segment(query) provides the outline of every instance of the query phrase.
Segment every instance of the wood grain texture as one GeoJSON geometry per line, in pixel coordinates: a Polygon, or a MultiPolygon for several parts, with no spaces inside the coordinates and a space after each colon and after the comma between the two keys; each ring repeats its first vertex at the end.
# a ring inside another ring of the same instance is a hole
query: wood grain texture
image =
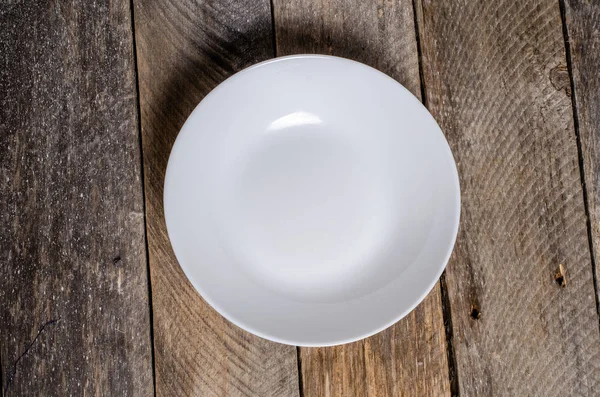
{"type": "MultiPolygon", "coordinates": [[[[304,396],[438,396],[450,394],[444,325],[441,304],[439,283],[421,305],[400,322],[383,332],[365,340],[344,346],[325,348],[301,348],[302,383],[304,396]]],[[[420,84],[418,58],[412,3],[407,0],[370,2],[347,0],[322,1],[304,0],[274,0],[274,14],[277,56],[298,53],[319,53],[347,57],[370,65],[390,75],[402,83],[416,96],[420,98],[420,84]]]]}
{"type": "Polygon", "coordinates": [[[189,1],[152,0],[135,2],[134,14],[138,60],[146,194],[147,224],[153,298],[153,309],[157,396],[298,396],[297,354],[295,348],[270,342],[251,335],[230,324],[204,302],[186,278],[175,258],[167,236],[162,203],[164,176],[170,149],[179,130],[191,111],[208,92],[227,77],[244,67],[273,56],[272,28],[269,1],[189,1]]]}
{"type": "Polygon", "coordinates": [[[302,53],[313,53],[340,56],[363,62],[391,76],[400,82],[415,95],[420,98],[420,86],[418,53],[415,35],[414,16],[411,0],[394,1],[384,0],[369,2],[354,0],[328,0],[324,1],[310,0],[273,0],[273,8],[277,57],[281,56],[302,53]]]}
{"type": "Polygon", "coordinates": [[[600,339],[592,273],[571,100],[565,83],[566,59],[559,3],[531,0],[520,2],[447,1],[418,1],[417,14],[422,53],[423,74],[429,108],[447,136],[458,164],[461,181],[463,207],[459,237],[447,271],[447,281],[452,318],[460,395],[595,396],[600,388],[600,339]],[[564,265],[568,282],[563,289],[554,280],[560,264],[564,265]]]}
{"type": "Polygon", "coordinates": [[[600,2],[570,0],[565,2],[565,21],[569,42],[570,56],[574,93],[574,100],[578,133],[580,138],[581,150],[585,180],[587,205],[595,260],[597,305],[600,300],[600,270],[598,266],[600,259],[600,71],[600,2]]]}
{"type": "Polygon", "coordinates": [[[127,1],[38,2],[8,0],[0,8],[0,220],[0,348],[3,396],[153,396],[153,385],[142,189],[130,7],[127,1]]]}

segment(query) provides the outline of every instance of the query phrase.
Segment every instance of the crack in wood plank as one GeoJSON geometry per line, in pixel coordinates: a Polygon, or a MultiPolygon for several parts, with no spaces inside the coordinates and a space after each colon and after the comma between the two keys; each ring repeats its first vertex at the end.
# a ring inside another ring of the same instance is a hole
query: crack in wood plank
{"type": "Polygon", "coordinates": [[[600,246],[599,213],[598,199],[600,187],[596,177],[600,169],[597,160],[600,155],[600,150],[594,136],[600,128],[600,100],[597,70],[600,59],[600,5],[578,0],[560,0],[560,5],[569,81],[569,89],[572,95],[573,118],[578,150],[579,166],[581,178],[590,253],[594,279],[596,306],[600,325],[600,270],[597,264],[597,250],[600,246]]]}
{"type": "Polygon", "coordinates": [[[23,358],[28,354],[30,350],[35,344],[37,340],[47,326],[57,324],[61,319],[53,319],[46,322],[39,327],[37,333],[31,342],[26,346],[24,350],[21,354],[14,362],[9,373],[8,372],[6,384],[4,390],[4,396],[7,396],[11,383],[16,375],[18,369],[18,365],[23,358]]]}

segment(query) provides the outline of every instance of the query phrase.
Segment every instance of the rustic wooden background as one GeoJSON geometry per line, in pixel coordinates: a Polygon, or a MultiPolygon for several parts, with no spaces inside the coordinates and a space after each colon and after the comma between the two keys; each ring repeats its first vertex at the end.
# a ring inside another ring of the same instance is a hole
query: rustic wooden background
{"type": "Polygon", "coordinates": [[[598,0],[453,1],[413,0],[118,0],[63,1],[3,0],[0,4],[0,388],[0,396],[476,396],[600,396],[599,258],[600,254],[600,4],[598,0]],[[425,103],[444,130],[458,164],[462,191],[462,222],[457,244],[444,276],[422,304],[398,324],[364,341],[331,348],[297,348],[264,341],[231,325],[206,304],[188,282],[173,255],[166,234],[162,208],[163,179],[170,148],[187,115],[208,92],[231,74],[258,61],[293,53],[336,54],[369,64],[397,79],[425,103]]]}

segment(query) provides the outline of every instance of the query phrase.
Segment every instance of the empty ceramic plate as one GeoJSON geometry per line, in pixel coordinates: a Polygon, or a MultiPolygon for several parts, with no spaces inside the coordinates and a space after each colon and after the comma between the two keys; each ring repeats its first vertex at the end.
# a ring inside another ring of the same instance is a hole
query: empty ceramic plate
{"type": "Polygon", "coordinates": [[[164,201],[167,228],[175,254],[187,277],[206,301],[231,322],[256,335],[282,343],[306,346],[326,346],[354,341],[376,333],[402,318],[424,298],[440,277],[451,252],[458,228],[460,205],[458,176],[452,154],[440,128],[422,104],[399,83],[373,68],[342,58],[312,55],[301,55],[274,59],[243,70],[219,85],[197,106],[184,125],[171,152],[166,175],[164,201]]]}

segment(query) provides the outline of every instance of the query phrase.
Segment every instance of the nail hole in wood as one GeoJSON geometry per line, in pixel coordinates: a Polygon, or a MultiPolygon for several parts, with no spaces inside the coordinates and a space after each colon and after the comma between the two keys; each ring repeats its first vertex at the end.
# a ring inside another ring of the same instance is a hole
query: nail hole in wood
{"type": "Polygon", "coordinates": [[[559,263],[559,268],[555,275],[555,280],[560,287],[564,288],[566,285],[567,281],[566,276],[566,272],[563,265],[559,263]]]}
{"type": "Polygon", "coordinates": [[[476,320],[480,319],[481,315],[481,313],[477,305],[473,304],[471,308],[471,312],[470,315],[472,319],[476,320]]]}
{"type": "Polygon", "coordinates": [[[121,258],[122,257],[118,256],[113,259],[113,265],[117,266],[121,264],[121,258]]]}

